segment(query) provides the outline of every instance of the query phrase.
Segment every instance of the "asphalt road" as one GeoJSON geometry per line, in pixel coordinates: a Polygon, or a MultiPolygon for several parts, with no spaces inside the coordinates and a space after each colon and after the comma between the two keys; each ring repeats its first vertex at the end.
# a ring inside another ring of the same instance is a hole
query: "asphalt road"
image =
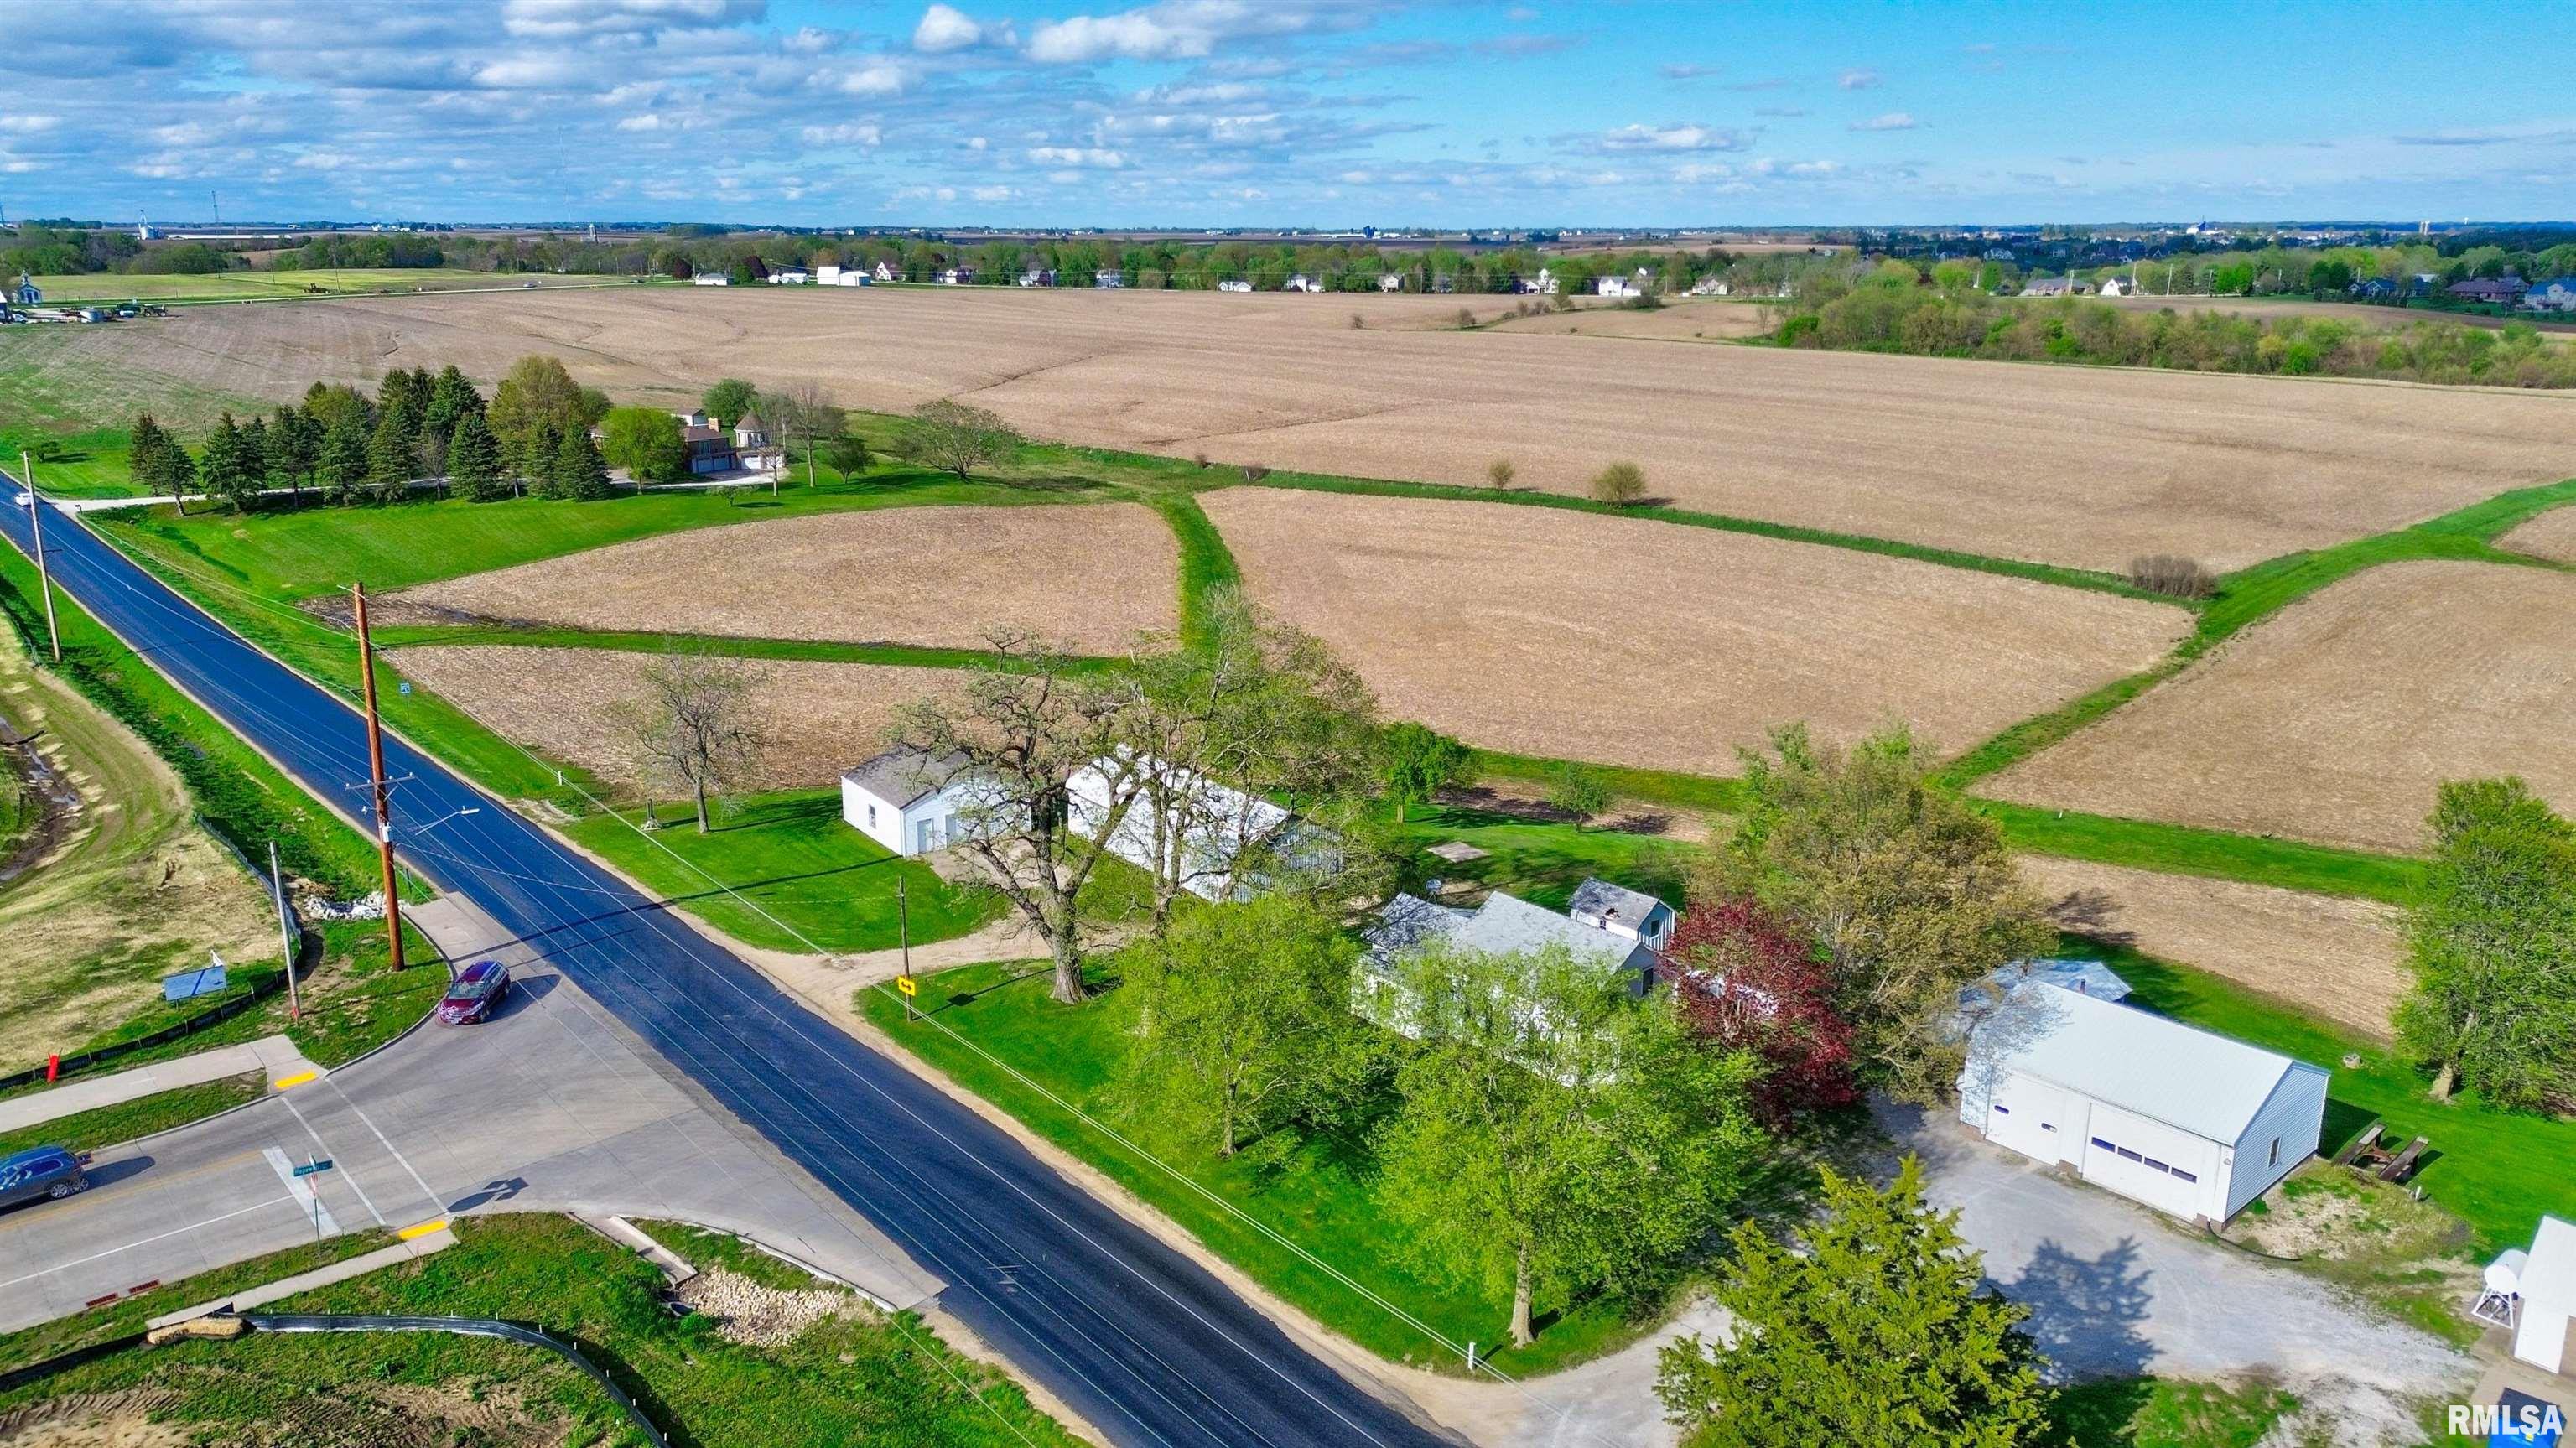
{"type": "MultiPolygon", "coordinates": [[[[1061,1177],[985,1121],[788,998],[747,963],[709,943],[656,904],[405,744],[387,739],[387,773],[404,782],[396,806],[397,840],[410,866],[437,884],[470,895],[693,1082],[851,1205],[947,1287],[941,1305],[1119,1444],[1139,1448],[1289,1448],[1455,1442],[1324,1364],[1203,1270],[1061,1177]]],[[[367,771],[361,722],[350,708],[250,646],[60,512],[48,509],[45,534],[56,583],[229,725],[271,754],[319,798],[355,809],[367,771]]],[[[0,534],[28,550],[26,509],[0,506],[0,534]]],[[[24,1271],[0,1237],[0,1280],[24,1271]]]]}

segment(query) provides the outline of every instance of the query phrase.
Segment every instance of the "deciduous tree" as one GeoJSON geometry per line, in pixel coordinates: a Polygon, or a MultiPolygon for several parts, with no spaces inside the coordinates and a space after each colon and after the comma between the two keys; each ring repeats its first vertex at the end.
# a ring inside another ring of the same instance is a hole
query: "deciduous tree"
{"type": "Polygon", "coordinates": [[[1801,1111],[1845,1107],[1857,1099],[1850,1028],[1836,1010],[1826,962],[1811,942],[1746,896],[1693,898],[1662,950],[1658,976],[1672,985],[1677,1008],[1691,1033],[1721,1049],[1750,1051],[1760,1063],[1761,1076],[1753,1087],[1753,1104],[1766,1121],[1777,1123],[1801,1111]]]}
{"type": "Polygon", "coordinates": [[[1351,976],[1359,950],[1333,917],[1291,897],[1271,895],[1251,901],[1194,908],[1177,919],[1167,933],[1131,945],[1125,956],[1125,985],[1141,997],[1135,1071],[1160,1107],[1177,1107],[1230,1158],[1242,1144],[1303,1115],[1331,1117],[1367,1075],[1377,1033],[1350,1011],[1351,976]]]}
{"type": "Polygon", "coordinates": [[[1121,827],[1140,787],[1140,768],[1118,750],[1129,689],[1071,661],[1027,632],[999,628],[986,636],[995,662],[968,672],[965,688],[954,695],[918,700],[901,712],[890,740],[915,755],[915,785],[926,790],[962,786],[957,846],[969,853],[1049,948],[1054,967],[1054,998],[1070,1004],[1089,994],[1081,972],[1085,891],[1104,852],[1070,825],[1069,785],[1076,772],[1098,765],[1096,832],[1105,838],[1121,827]]]}
{"type": "Polygon", "coordinates": [[[906,438],[913,457],[965,480],[973,468],[1014,455],[1026,439],[995,412],[948,399],[936,399],[916,407],[911,414],[906,438]]]}
{"type": "MultiPolygon", "coordinates": [[[[782,447],[803,449],[809,488],[816,484],[816,456],[818,449],[843,442],[848,427],[846,413],[832,402],[821,382],[807,377],[765,397],[782,447]]],[[[859,444],[857,467],[842,467],[838,457],[833,464],[847,475],[865,467],[865,444],[859,444]]]]}
{"type": "Polygon", "coordinates": [[[669,781],[692,796],[697,833],[706,834],[710,826],[710,798],[753,778],[768,742],[763,719],[759,718],[754,695],[763,677],[742,659],[684,648],[661,655],[643,670],[644,693],[619,712],[635,760],[650,777],[669,781]]]}
{"type": "Polygon", "coordinates": [[[2576,826],[2556,814],[2519,779],[2513,777],[2442,784],[2430,821],[2433,859],[2430,878],[2409,925],[2415,983],[2393,1016],[2401,1042],[2434,1068],[2433,1097],[2445,1100],[2463,1081],[2497,1105],[2527,1108],[2576,1099],[2576,826]]]}
{"type": "Polygon", "coordinates": [[[1402,992],[1421,1047],[1398,1072],[1400,1107],[1378,1139],[1381,1196],[1425,1268],[1511,1295],[1510,1340],[1529,1344],[1537,1298],[1600,1285],[1618,1294],[1655,1284],[1706,1235],[1739,1189],[1762,1138],[1745,1105],[1753,1064],[1748,1056],[1710,1051],[1687,1039],[1667,1001],[1635,998],[1617,971],[1554,946],[1533,954],[1491,955],[1434,946],[1405,960],[1402,992]]]}
{"type": "Polygon", "coordinates": [[[1429,803],[1439,790],[1471,781],[1473,752],[1457,740],[1410,721],[1398,721],[1382,731],[1380,746],[1380,778],[1399,822],[1409,807],[1429,803]]]}
{"type": "Polygon", "coordinates": [[[1961,1065],[1961,1048],[1948,1026],[1961,992],[2010,961],[2042,954],[2056,943],[2039,897],[2022,883],[1996,826],[1930,782],[1926,753],[1902,726],[1871,737],[1846,752],[1815,745],[1801,725],[1773,732],[1770,752],[1746,751],[1743,824],[1698,894],[1750,894],[1815,942],[1830,964],[1835,1009],[1852,1028],[1857,1065],[1866,1080],[1905,1100],[1929,1103],[1945,1098],[1961,1065]]]}
{"type": "Polygon", "coordinates": [[[603,421],[600,453],[607,464],[621,468],[639,481],[670,482],[686,475],[686,452],[679,420],[666,410],[643,407],[613,408],[603,421]]]}
{"type": "Polygon", "coordinates": [[[1572,818],[1578,832],[1606,810],[1613,799],[1608,775],[1599,768],[1574,762],[1558,764],[1550,774],[1546,790],[1546,803],[1572,818]]]}
{"type": "Polygon", "coordinates": [[[1657,1393],[1671,1420],[1683,1426],[1685,1448],[1804,1448],[1824,1442],[1843,1448],[2022,1448],[2048,1441],[2048,1400],[2038,1348],[2019,1325],[2028,1312],[1983,1283],[1982,1255],[1966,1247],[1956,1230],[1957,1212],[1934,1212],[1925,1200],[1920,1163],[1909,1155],[1885,1192],[1824,1169],[1822,1206],[1794,1251],[1748,1223],[1737,1229],[1713,1296],[1734,1319],[1731,1340],[1722,1346],[1688,1334],[1660,1351],[1657,1393]]]}
{"type": "Polygon", "coordinates": [[[737,378],[725,378],[708,388],[702,397],[702,406],[720,426],[730,426],[754,409],[759,393],[751,382],[737,378]]]}
{"type": "Polygon", "coordinates": [[[589,401],[558,359],[541,354],[519,358],[499,382],[488,409],[487,421],[501,443],[505,461],[516,475],[533,479],[546,475],[563,432],[590,424],[589,401]]]}

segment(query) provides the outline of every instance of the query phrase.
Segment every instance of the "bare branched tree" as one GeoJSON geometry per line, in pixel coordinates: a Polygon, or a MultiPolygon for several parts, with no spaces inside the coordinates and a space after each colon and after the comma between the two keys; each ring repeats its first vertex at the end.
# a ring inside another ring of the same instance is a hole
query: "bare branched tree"
{"type": "Polygon", "coordinates": [[[1356,673],[1313,636],[1260,616],[1234,588],[1211,591],[1200,646],[1186,649],[1167,636],[1143,639],[1124,676],[1129,699],[1118,715],[1121,750],[1141,768],[1124,838],[1145,856],[1153,882],[1155,930],[1160,934],[1179,895],[1223,882],[1257,889],[1332,884],[1349,860],[1333,836],[1365,796],[1377,759],[1374,697],[1356,673]]]}
{"type": "Polygon", "coordinates": [[[956,789],[960,827],[954,843],[980,862],[995,884],[1049,946],[1054,965],[1054,997],[1070,1004],[1088,993],[1081,974],[1082,895],[1103,852],[1071,828],[1070,787],[1075,773],[1098,767],[1099,802],[1112,830],[1123,821],[1138,792],[1140,771],[1117,750],[1129,696],[1127,689],[1077,665],[1027,632],[1000,628],[985,635],[996,662],[972,671],[961,694],[916,701],[901,713],[891,733],[895,745],[918,753],[917,784],[924,789],[956,789]]]}
{"type": "Polygon", "coordinates": [[[753,778],[768,741],[753,696],[764,676],[739,659],[698,650],[675,650],[650,663],[644,671],[645,694],[621,712],[621,733],[647,782],[667,782],[687,790],[693,798],[697,831],[709,831],[709,798],[753,778]]]}
{"type": "Polygon", "coordinates": [[[777,392],[763,395],[763,403],[773,410],[772,420],[783,446],[803,449],[809,489],[816,485],[816,450],[843,435],[847,428],[846,412],[832,403],[821,382],[809,378],[796,381],[777,392]]]}

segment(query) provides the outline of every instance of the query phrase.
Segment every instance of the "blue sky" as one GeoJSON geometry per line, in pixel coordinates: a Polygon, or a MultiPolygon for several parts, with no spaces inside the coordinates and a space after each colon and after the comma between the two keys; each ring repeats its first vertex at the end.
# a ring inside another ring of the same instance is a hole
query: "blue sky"
{"type": "Polygon", "coordinates": [[[2576,102],[2528,27],[2499,7],[2302,3],[2129,6],[1601,0],[1158,0],[1154,3],[825,3],[821,0],[322,0],[17,0],[0,23],[0,202],[11,214],[202,219],[218,187],[228,218],[685,219],[806,224],[1221,226],[1644,225],[2321,218],[2560,219],[2576,216],[2576,102]]]}

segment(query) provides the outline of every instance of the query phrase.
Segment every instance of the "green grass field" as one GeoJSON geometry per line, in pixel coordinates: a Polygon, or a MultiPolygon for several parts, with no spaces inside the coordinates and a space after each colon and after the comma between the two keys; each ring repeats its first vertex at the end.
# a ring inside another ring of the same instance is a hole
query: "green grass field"
{"type": "Polygon", "coordinates": [[[2070,1448],[2255,1448],[2281,1419],[2301,1406],[2297,1398],[2278,1389],[2256,1385],[2240,1387],[2147,1378],[2127,1378],[2093,1382],[2060,1390],[2052,1404],[2051,1425],[2070,1448]]]}
{"type": "MultiPolygon", "coordinates": [[[[947,1347],[917,1316],[881,1314],[858,1303],[775,1347],[735,1344],[705,1314],[674,1318],[658,1302],[663,1279],[644,1259],[559,1216],[501,1215],[459,1220],[457,1245],[408,1267],[385,1269],[274,1304],[274,1311],[466,1316],[527,1321],[577,1342],[680,1446],[863,1443],[891,1448],[1074,1448],[1075,1442],[1006,1378],[947,1347]]],[[[641,1440],[607,1398],[556,1356],[516,1343],[429,1333],[251,1335],[231,1342],[194,1340],[109,1356],[0,1397],[0,1412],[53,1399],[149,1386],[169,1397],[151,1416],[197,1442],[275,1441],[631,1444],[641,1440]],[[540,1440],[512,1427],[506,1439],[471,1421],[488,1404],[506,1423],[562,1423],[563,1433],[540,1440]],[[429,1436],[445,1409],[456,1421],[429,1436]]],[[[360,1235],[184,1282],[96,1313],[0,1339],[0,1366],[32,1361],[106,1328],[381,1243],[360,1235]]],[[[686,1239],[707,1265],[758,1271],[759,1259],[731,1242],[686,1239]]]]}
{"type": "Polygon", "coordinates": [[[696,834],[687,801],[662,800],[657,813],[664,826],[643,837],[618,815],[593,815],[565,830],[575,841],[610,859],[655,892],[739,940],[763,948],[802,953],[817,945],[835,954],[890,949],[900,944],[896,881],[903,884],[912,940],[921,943],[963,935],[1000,915],[1003,901],[989,890],[952,886],[919,862],[896,857],[842,820],[837,790],[779,792],[726,802],[711,834],[696,834]]]}
{"type": "MultiPolygon", "coordinates": [[[[1398,1228],[1378,1211],[1357,1153],[1332,1143],[1298,1142],[1278,1151],[1250,1148],[1228,1162],[1203,1143],[1172,1140],[1121,1085],[1120,1072],[1134,1015],[1133,1001],[1114,988],[1072,1008],[1051,1001],[1044,967],[994,963],[922,976],[923,1022],[906,1023],[900,998],[883,989],[860,992],[862,1011],[907,1048],[1049,1140],[1113,1178],[1283,1299],[1377,1354],[1440,1371],[1464,1370],[1440,1345],[1281,1243],[1281,1237],[1333,1264],[1366,1289],[1457,1341],[1493,1345],[1507,1336],[1509,1301],[1436,1283],[1406,1265],[1398,1228]],[[1113,1140],[1060,1102],[1116,1127],[1134,1146],[1113,1140]],[[1209,1201],[1210,1194],[1234,1206],[1268,1233],[1209,1201]]],[[[1533,1347],[1489,1354],[1508,1373],[1536,1373],[1595,1355],[1635,1330],[1615,1312],[1595,1308],[1542,1323],[1533,1347]]]]}

